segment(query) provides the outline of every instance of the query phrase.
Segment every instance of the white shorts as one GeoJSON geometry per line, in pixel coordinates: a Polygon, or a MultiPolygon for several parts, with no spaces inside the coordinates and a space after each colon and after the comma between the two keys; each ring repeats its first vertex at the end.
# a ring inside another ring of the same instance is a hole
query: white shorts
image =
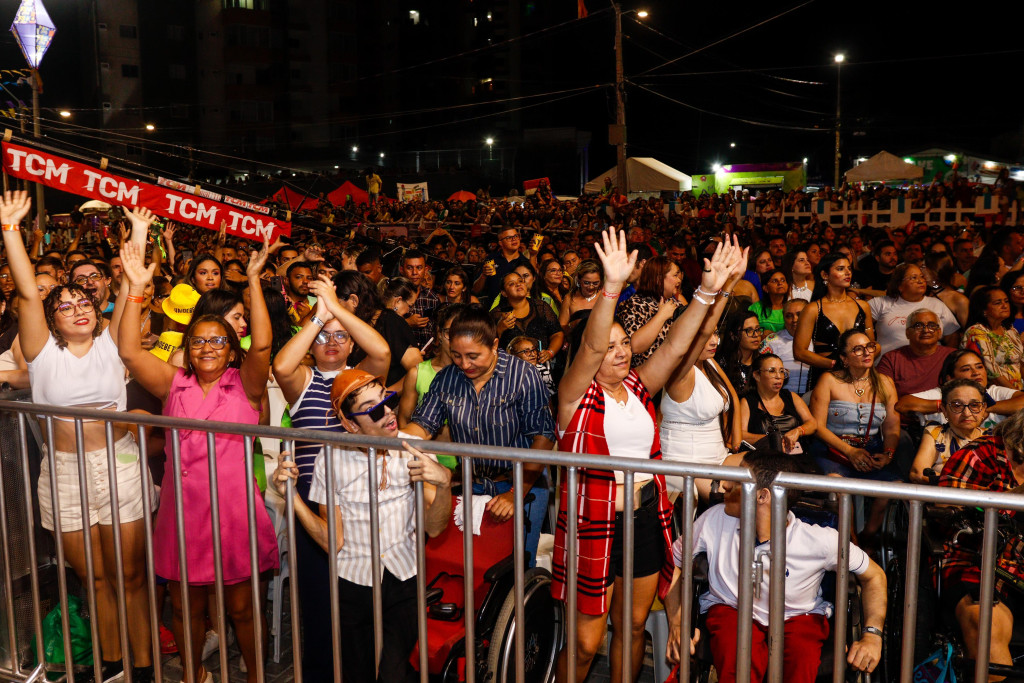
{"type": "MultiPolygon", "coordinates": [[[[144,513],[139,449],[133,434],[129,432],[114,444],[116,481],[118,500],[119,521],[123,524],[141,519],[144,513]]],[[[56,451],[54,455],[56,466],[57,501],[60,506],[61,532],[81,531],[83,518],[77,453],[56,451]]],[[[85,473],[89,510],[89,527],[97,524],[112,525],[110,483],[108,471],[107,447],[84,452],[85,473]]],[[[54,530],[49,464],[49,458],[44,450],[37,487],[41,521],[44,528],[54,530]]],[[[151,483],[150,489],[151,495],[155,492],[151,483]]],[[[152,504],[156,504],[155,498],[151,498],[152,504]]]]}

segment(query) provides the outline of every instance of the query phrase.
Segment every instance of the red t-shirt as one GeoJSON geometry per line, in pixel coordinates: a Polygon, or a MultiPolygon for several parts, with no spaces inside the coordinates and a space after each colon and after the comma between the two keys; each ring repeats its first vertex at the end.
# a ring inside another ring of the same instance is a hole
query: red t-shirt
{"type": "Polygon", "coordinates": [[[877,366],[877,370],[893,379],[898,395],[900,396],[932,389],[939,385],[939,377],[942,366],[948,355],[955,350],[950,347],[939,345],[933,354],[921,357],[916,356],[909,345],[894,349],[883,354],[877,366]]]}

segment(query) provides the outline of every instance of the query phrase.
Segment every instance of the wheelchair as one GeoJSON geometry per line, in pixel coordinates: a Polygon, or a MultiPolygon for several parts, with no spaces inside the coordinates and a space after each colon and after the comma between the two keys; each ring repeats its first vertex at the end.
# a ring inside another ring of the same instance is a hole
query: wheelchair
{"type": "MultiPolygon", "coordinates": [[[[709,588],[707,559],[704,553],[695,556],[693,570],[694,593],[691,621],[695,629],[702,631],[692,658],[691,683],[707,683],[713,679],[711,675],[713,664],[706,624],[706,615],[699,613],[699,596],[707,592],[709,588]]],[[[805,522],[835,528],[839,522],[834,504],[830,499],[817,497],[813,494],[805,494],[790,507],[795,515],[805,522]]],[[[843,638],[848,644],[860,639],[863,622],[860,587],[852,573],[849,577],[847,611],[847,631],[843,638]]],[[[834,643],[836,636],[834,632],[835,621],[833,617],[829,619],[830,634],[821,647],[821,659],[816,680],[823,682],[832,680],[834,643]]],[[[822,580],[821,590],[824,597],[835,605],[836,576],[835,572],[827,572],[822,580]]],[[[863,681],[876,680],[875,674],[867,675],[847,669],[847,681],[863,681]]],[[[758,560],[755,553],[755,565],[758,560]]]]}
{"type": "MultiPolygon", "coordinates": [[[[473,538],[473,577],[476,680],[494,683],[508,683],[516,680],[515,663],[515,636],[518,626],[515,616],[513,521],[495,524],[485,513],[481,526],[481,534],[473,538]]],[[[464,533],[450,520],[446,530],[426,543],[428,669],[432,682],[453,683],[465,680],[466,654],[464,611],[465,568],[463,558],[464,533]]],[[[526,570],[524,589],[525,627],[525,683],[545,683],[553,677],[556,660],[564,637],[564,605],[551,596],[551,574],[542,567],[526,570]]],[[[419,647],[418,643],[410,659],[415,669],[419,667],[419,647]]]]}
{"type": "MultiPolygon", "coordinates": [[[[957,548],[977,555],[979,566],[981,561],[981,540],[984,533],[984,513],[977,509],[936,506],[926,506],[924,510],[918,587],[913,660],[916,666],[932,653],[951,644],[953,653],[952,666],[957,681],[973,681],[975,661],[968,656],[959,625],[953,613],[942,608],[941,596],[943,588],[941,574],[945,544],[948,540],[957,548]]],[[[906,548],[910,509],[904,501],[891,501],[881,533],[881,565],[888,578],[889,593],[882,661],[880,667],[884,681],[899,681],[906,579],[906,548]]],[[[1015,615],[1010,647],[1013,665],[989,664],[989,674],[1005,676],[1007,681],[1024,681],[1024,615],[1015,615]]],[[[997,554],[1007,541],[1024,533],[1024,528],[1010,517],[1001,515],[998,529],[997,554]]]]}

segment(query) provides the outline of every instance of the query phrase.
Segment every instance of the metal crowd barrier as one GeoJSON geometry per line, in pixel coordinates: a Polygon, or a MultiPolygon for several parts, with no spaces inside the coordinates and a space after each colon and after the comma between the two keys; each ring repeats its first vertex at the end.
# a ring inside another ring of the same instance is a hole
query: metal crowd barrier
{"type": "MultiPolygon", "coordinates": [[[[7,427],[0,445],[0,541],[4,542],[2,622],[7,628],[0,647],[0,680],[27,682],[45,679],[44,664],[31,668],[29,646],[33,638],[42,643],[42,617],[45,603],[40,584],[40,556],[31,472],[38,472],[31,455],[35,418],[39,418],[45,440],[52,441],[55,416],[74,419],[78,441],[79,472],[83,461],[82,427],[85,420],[105,422],[109,473],[115,470],[113,422],[136,425],[141,465],[147,460],[144,426],[165,428],[171,457],[170,482],[181,501],[180,433],[185,430],[206,432],[209,468],[219,634],[226,634],[214,434],[245,435],[246,477],[253,479],[252,437],[282,439],[294,453],[294,441],[319,442],[331,453],[342,448],[368,448],[368,463],[375,463],[377,449],[401,449],[397,439],[169,418],[142,414],[66,408],[0,400],[0,418],[7,427]],[[27,627],[17,620],[10,545],[12,538],[25,539],[31,616],[27,627]],[[11,499],[12,490],[21,490],[20,499],[11,499]]],[[[851,501],[856,494],[911,501],[900,681],[911,681],[923,504],[928,503],[985,507],[981,624],[991,621],[997,509],[1024,510],[1024,497],[1006,494],[784,473],[774,481],[770,584],[770,682],[782,683],[786,497],[791,490],[837,493],[840,513],[835,634],[845,633],[851,501]]],[[[753,605],[756,484],[747,469],[520,449],[510,449],[431,441],[425,450],[461,457],[464,490],[471,491],[473,459],[498,458],[513,461],[513,486],[521,491],[525,462],[565,468],[569,509],[579,509],[576,486],[581,468],[624,471],[624,510],[633,508],[635,474],[643,472],[684,477],[684,491],[692,488],[695,479],[727,480],[741,484],[741,572],[738,602],[737,680],[749,679],[753,605]]],[[[423,485],[415,484],[417,543],[418,634],[420,681],[427,682],[427,629],[423,485]]],[[[295,552],[295,519],[290,481],[286,501],[294,681],[302,682],[297,563],[295,552]]],[[[577,642],[577,518],[568,516],[566,642],[577,642]]],[[[117,605],[126,681],[132,682],[115,484],[111,489],[117,576],[117,605]]],[[[522,497],[515,497],[514,597],[516,621],[524,614],[524,510],[522,497]]],[[[147,577],[153,662],[161,663],[150,513],[145,515],[147,577]]],[[[681,633],[692,634],[693,554],[683,553],[681,592],[681,633]]],[[[379,537],[373,544],[373,615],[378,667],[383,629],[379,537]]],[[[335,683],[341,682],[341,640],[337,574],[333,571],[330,589],[335,683]]],[[[465,610],[465,681],[474,683],[477,673],[473,609],[465,610]]],[[[184,615],[189,614],[183,507],[177,506],[178,546],[184,615]]],[[[253,578],[257,576],[256,497],[252,487],[247,487],[246,503],[249,522],[249,555],[253,578]]],[[[69,588],[65,571],[56,571],[65,651],[71,651],[67,609],[69,588]]],[[[631,624],[632,553],[624,553],[623,623],[631,624]]],[[[525,680],[525,628],[517,628],[515,638],[515,680],[525,680]]],[[[258,680],[264,680],[262,610],[254,608],[258,680]]],[[[845,676],[845,638],[836,637],[833,680],[839,683],[845,676]]],[[[976,672],[987,672],[990,630],[982,628],[976,672]]],[[[326,459],[327,507],[334,508],[334,457],[326,459]]],[[[465,576],[473,576],[473,533],[464,533],[465,576]]],[[[689,681],[691,662],[685,639],[681,649],[680,681],[689,681]]],[[[329,557],[337,558],[335,517],[328,514],[329,557]]],[[[145,510],[151,513],[148,467],[140,466],[145,510]]],[[[377,511],[376,466],[369,467],[370,509],[377,511]]],[[[229,681],[226,640],[221,643],[219,680],[229,681]]],[[[100,658],[96,618],[92,618],[93,652],[98,681],[100,658]]],[[[633,516],[624,514],[624,548],[632,547],[633,516]]],[[[189,622],[185,618],[184,671],[192,658],[189,622]]],[[[472,495],[464,498],[464,529],[472,530],[472,495]]],[[[90,615],[96,616],[96,598],[90,575],[86,588],[90,615]]],[[[56,567],[64,568],[64,548],[58,534],[54,546],[56,567]]],[[[569,680],[575,680],[577,654],[571,646],[567,655],[569,680]]],[[[683,519],[692,519],[696,501],[684,495],[683,519]]],[[[473,581],[465,581],[465,605],[474,605],[473,581]]],[[[683,524],[683,546],[692,548],[692,525],[683,524]]],[[[254,605],[260,605],[260,583],[252,580],[254,605]]],[[[623,680],[630,680],[630,657],[623,657],[623,680]]],[[[623,652],[631,652],[631,631],[625,628],[623,652]]],[[[80,481],[84,509],[88,505],[86,481],[80,481]]],[[[91,568],[92,549],[86,533],[85,552],[91,568]]],[[[59,506],[54,507],[55,526],[60,529],[59,506]]],[[[160,666],[155,667],[155,681],[164,681],[160,666]]],[[[55,472],[53,451],[48,451],[51,472],[55,472]]],[[[74,682],[75,672],[69,669],[65,680],[74,682]]],[[[56,484],[51,482],[50,493],[56,498],[56,484]]],[[[378,526],[375,511],[370,525],[378,526]]]]}

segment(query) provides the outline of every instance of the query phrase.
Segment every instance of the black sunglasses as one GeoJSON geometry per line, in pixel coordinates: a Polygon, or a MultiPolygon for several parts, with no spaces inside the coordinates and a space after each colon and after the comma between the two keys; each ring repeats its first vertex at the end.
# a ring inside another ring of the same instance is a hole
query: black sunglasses
{"type": "Polygon", "coordinates": [[[349,419],[364,415],[368,416],[371,421],[376,422],[380,421],[385,416],[385,408],[395,409],[398,403],[399,397],[397,392],[388,392],[381,401],[367,410],[355,413],[351,413],[344,415],[349,419]]]}

